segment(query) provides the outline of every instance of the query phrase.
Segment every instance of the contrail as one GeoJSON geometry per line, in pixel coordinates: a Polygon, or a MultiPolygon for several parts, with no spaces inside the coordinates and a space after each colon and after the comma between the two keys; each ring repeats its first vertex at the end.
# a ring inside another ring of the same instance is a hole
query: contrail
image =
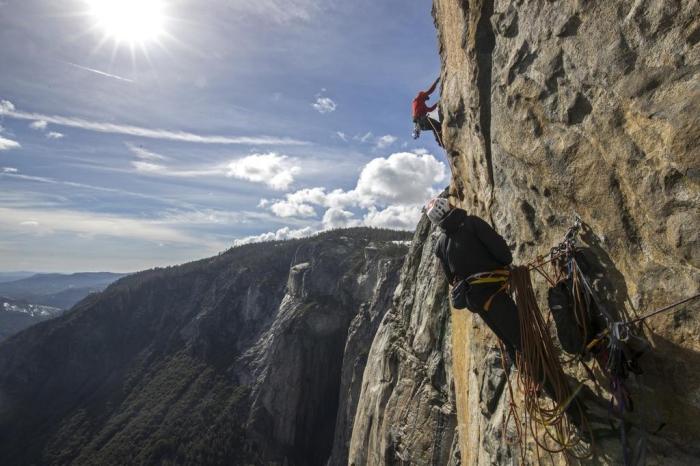
{"type": "Polygon", "coordinates": [[[80,69],[97,74],[103,76],[126,82],[132,83],[136,82],[134,80],[109,73],[95,69],[87,67],[70,62],[64,61],[60,61],[63,63],[74,67],[80,69]]]}

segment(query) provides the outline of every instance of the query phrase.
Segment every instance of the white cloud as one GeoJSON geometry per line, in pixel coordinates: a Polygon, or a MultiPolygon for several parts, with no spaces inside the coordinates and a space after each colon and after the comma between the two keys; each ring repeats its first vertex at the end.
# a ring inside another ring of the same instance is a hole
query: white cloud
{"type": "Polygon", "coordinates": [[[329,191],[321,187],[309,188],[286,194],[284,199],[272,201],[266,199],[261,201],[260,206],[269,209],[279,217],[315,217],[315,207],[326,207],[321,222],[323,229],[351,227],[362,225],[376,227],[398,229],[414,229],[421,215],[421,206],[441,189],[440,184],[446,180],[445,165],[430,154],[422,153],[399,152],[384,158],[376,158],[365,165],[360,174],[355,188],[348,191],[337,189],[329,191]],[[351,209],[356,210],[366,210],[363,218],[359,220],[351,209]]]}
{"type": "Polygon", "coordinates": [[[280,201],[271,205],[270,210],[276,215],[283,218],[292,217],[312,217],[316,215],[315,209],[311,206],[307,204],[284,201],[280,201]]]}
{"type": "Polygon", "coordinates": [[[60,139],[64,137],[65,136],[61,133],[52,131],[46,134],[46,137],[50,139],[60,139]]]}
{"type": "Polygon", "coordinates": [[[422,203],[433,195],[435,191],[434,185],[443,182],[446,177],[444,164],[428,154],[420,155],[408,152],[393,153],[387,158],[376,158],[368,163],[362,171],[355,189],[360,199],[361,205],[369,206],[375,204],[385,205],[394,203],[405,204],[422,203]]]}
{"type": "Polygon", "coordinates": [[[386,148],[387,147],[393,144],[397,139],[398,138],[392,135],[385,135],[378,138],[376,143],[376,147],[380,149],[386,148]]]}
{"type": "Polygon", "coordinates": [[[322,114],[329,113],[335,111],[337,106],[335,102],[331,98],[327,97],[317,96],[316,101],[312,105],[318,112],[322,114]]]}
{"type": "Polygon", "coordinates": [[[375,210],[368,218],[372,222],[388,222],[388,217],[395,212],[379,210],[388,206],[420,206],[428,199],[436,194],[442,187],[438,185],[446,180],[444,164],[429,154],[419,155],[407,152],[394,153],[386,158],[375,158],[364,167],[353,190],[347,191],[338,189],[328,192],[322,187],[309,188],[286,194],[285,199],[265,203],[264,207],[270,207],[273,213],[281,217],[290,217],[295,216],[310,217],[314,215],[313,206],[320,206],[337,211],[347,211],[348,206],[375,210]]]}
{"type": "Polygon", "coordinates": [[[323,205],[327,197],[325,192],[323,188],[316,187],[314,188],[308,188],[297,191],[296,192],[287,194],[286,197],[289,202],[296,203],[308,203],[320,205],[323,205]]]}
{"type": "Polygon", "coordinates": [[[17,173],[18,171],[18,169],[11,167],[1,167],[0,170],[1,173],[17,173]]]}
{"type": "MultiPolygon", "coordinates": [[[[291,193],[287,193],[284,199],[272,203],[266,199],[263,207],[270,206],[270,210],[276,215],[283,218],[294,217],[312,217],[316,215],[316,211],[312,205],[327,206],[327,195],[324,188],[316,188],[307,188],[291,193]]],[[[261,199],[261,205],[263,204],[261,199]]]]}
{"type": "Polygon", "coordinates": [[[345,228],[358,226],[362,223],[354,217],[354,213],[338,208],[330,208],[325,213],[323,217],[322,222],[324,229],[345,228]]]}
{"type": "Polygon", "coordinates": [[[293,239],[301,238],[310,236],[319,232],[319,230],[312,227],[307,227],[293,230],[288,227],[285,227],[273,232],[264,233],[259,235],[245,237],[234,241],[234,246],[267,241],[293,239]]]}
{"type": "Polygon", "coordinates": [[[338,131],[335,133],[337,137],[341,139],[342,141],[347,142],[348,140],[347,136],[344,132],[338,131]]]}
{"type": "Polygon", "coordinates": [[[160,154],[151,151],[146,149],[142,146],[138,146],[130,143],[126,143],[128,150],[139,159],[148,160],[167,160],[168,158],[160,154]]]}
{"type": "Polygon", "coordinates": [[[370,207],[368,212],[365,216],[363,220],[364,225],[373,227],[382,228],[398,229],[409,230],[414,229],[421,216],[421,204],[414,205],[392,205],[382,210],[378,210],[374,207],[370,207]]]}
{"type": "Polygon", "coordinates": [[[0,100],[0,113],[9,113],[15,111],[15,105],[10,102],[6,100],[0,100]]]}
{"type": "Polygon", "coordinates": [[[18,142],[0,136],[0,151],[14,149],[21,148],[21,146],[18,142]]]}
{"type": "Polygon", "coordinates": [[[309,143],[307,142],[289,138],[281,138],[265,136],[235,136],[201,135],[188,132],[146,128],[129,125],[90,121],[80,118],[50,115],[18,111],[10,101],[2,100],[0,104],[0,115],[21,120],[42,120],[50,124],[77,128],[85,130],[105,133],[120,134],[139,137],[205,144],[225,144],[272,145],[304,145],[309,143]]]}
{"type": "Polygon", "coordinates": [[[48,124],[47,121],[43,120],[38,120],[33,122],[28,126],[32,129],[42,131],[46,130],[48,124]]]}
{"type": "Polygon", "coordinates": [[[41,224],[37,221],[33,220],[27,220],[29,221],[24,221],[20,222],[20,225],[24,226],[28,226],[35,227],[39,226],[41,224]]]}
{"type": "Polygon", "coordinates": [[[245,180],[257,183],[264,183],[269,187],[276,190],[282,190],[286,189],[294,182],[294,178],[301,170],[299,166],[295,165],[289,157],[272,152],[265,154],[255,154],[230,162],[227,167],[227,176],[245,180]]]}

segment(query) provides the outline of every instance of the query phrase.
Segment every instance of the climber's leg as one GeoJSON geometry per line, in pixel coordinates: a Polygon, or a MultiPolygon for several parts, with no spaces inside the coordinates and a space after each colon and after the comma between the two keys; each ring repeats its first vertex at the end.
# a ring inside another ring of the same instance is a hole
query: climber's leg
{"type": "MultiPolygon", "coordinates": [[[[521,351],[521,343],[519,315],[515,304],[511,297],[506,293],[501,291],[494,296],[489,310],[483,310],[479,313],[485,322],[503,343],[512,359],[515,361],[515,353],[521,351]]],[[[479,302],[484,302],[489,299],[499,287],[484,287],[479,302]]]]}
{"type": "Polygon", "coordinates": [[[418,120],[421,130],[426,131],[432,131],[434,135],[436,141],[440,147],[443,147],[442,142],[441,133],[441,122],[438,121],[426,115],[418,120]]]}

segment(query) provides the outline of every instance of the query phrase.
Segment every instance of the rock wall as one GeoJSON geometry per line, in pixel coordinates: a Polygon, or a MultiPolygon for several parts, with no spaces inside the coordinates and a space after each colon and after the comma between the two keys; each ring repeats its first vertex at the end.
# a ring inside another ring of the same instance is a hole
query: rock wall
{"type": "MultiPolygon", "coordinates": [[[[517,262],[527,262],[559,241],[576,213],[586,222],[584,244],[590,247],[601,273],[596,287],[608,304],[622,315],[638,315],[698,292],[700,288],[700,150],[698,146],[700,130],[700,4],[694,0],[575,1],[571,0],[435,0],[433,10],[442,60],[442,94],[443,134],[453,175],[451,190],[460,206],[491,221],[512,246],[517,262]]],[[[697,464],[700,453],[696,440],[700,435],[700,375],[700,314],[697,303],[677,315],[667,314],[648,320],[644,332],[655,350],[641,361],[646,374],[629,382],[637,408],[629,418],[633,437],[646,439],[649,464],[697,464]]],[[[463,464],[497,464],[514,453],[496,434],[503,401],[501,372],[488,363],[494,356],[493,339],[471,315],[454,314],[453,319],[453,355],[463,464]]],[[[622,460],[614,442],[600,442],[598,462],[616,464],[622,460]]]]}
{"type": "Polygon", "coordinates": [[[435,239],[429,221],[424,217],[418,226],[395,293],[392,307],[383,319],[371,346],[364,371],[349,447],[347,464],[355,466],[397,464],[438,465],[459,464],[455,426],[457,421],[453,387],[449,310],[446,291],[447,285],[434,255],[435,239]]]}

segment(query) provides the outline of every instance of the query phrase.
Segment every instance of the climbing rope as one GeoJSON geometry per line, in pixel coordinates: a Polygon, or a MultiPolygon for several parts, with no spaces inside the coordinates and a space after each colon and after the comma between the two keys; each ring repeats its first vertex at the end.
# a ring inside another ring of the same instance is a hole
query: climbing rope
{"type": "Polygon", "coordinates": [[[435,127],[435,126],[432,122],[431,118],[426,116],[426,118],[432,128],[435,135],[438,140],[440,146],[446,151],[445,147],[442,141],[441,129],[439,132],[435,127]]]}
{"type": "Polygon", "coordinates": [[[621,322],[621,324],[626,326],[641,322],[647,319],[656,315],[674,310],[676,312],[675,308],[681,305],[691,301],[700,297],[700,292],[694,295],[676,302],[642,316],[626,322],[621,322]]]}
{"type": "Polygon", "coordinates": [[[522,349],[516,362],[518,369],[518,383],[524,398],[524,411],[529,419],[528,426],[538,447],[549,453],[565,452],[577,459],[589,458],[592,454],[592,446],[581,453],[575,448],[581,446],[581,432],[585,430],[590,433],[590,428],[583,409],[577,397],[581,384],[574,391],[570,388],[559,359],[559,355],[550,335],[534,294],[529,269],[525,266],[512,268],[510,284],[519,311],[522,349]],[[543,390],[548,392],[553,402],[544,401],[539,397],[543,390]],[[538,431],[542,427],[542,434],[538,431]]]}

